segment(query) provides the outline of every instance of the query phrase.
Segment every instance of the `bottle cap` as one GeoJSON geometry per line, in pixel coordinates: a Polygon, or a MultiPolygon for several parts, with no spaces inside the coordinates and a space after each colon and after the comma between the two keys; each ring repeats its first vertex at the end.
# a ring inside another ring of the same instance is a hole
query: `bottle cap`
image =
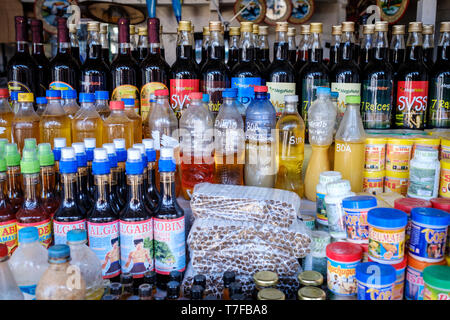
{"type": "Polygon", "coordinates": [[[275,286],[278,282],[278,276],[275,272],[269,271],[258,271],[260,272],[256,272],[253,276],[253,279],[255,284],[261,287],[275,286]]]}
{"type": "Polygon", "coordinates": [[[63,90],[62,92],[61,90],[61,95],[63,99],[75,99],[77,98],[77,94],[76,90],[63,90]]]}
{"type": "Polygon", "coordinates": [[[264,93],[268,92],[268,87],[266,86],[255,86],[254,89],[255,94],[256,92],[260,92],[264,93]]]}
{"type": "Polygon", "coordinates": [[[73,147],[63,147],[61,151],[61,155],[59,167],[61,175],[62,174],[71,174],[76,173],[78,168],[77,163],[78,165],[77,160],[75,155],[75,151],[73,147]]]}
{"type": "Polygon", "coordinates": [[[316,91],[316,94],[319,95],[328,95],[328,97],[331,93],[331,92],[330,88],[326,87],[318,87],[316,91]]]}
{"type": "Polygon", "coordinates": [[[434,198],[429,201],[431,202],[433,207],[438,209],[446,211],[446,212],[450,212],[450,199],[448,198],[434,198]]]}
{"type": "Polygon", "coordinates": [[[361,100],[360,96],[354,95],[347,95],[345,100],[346,104],[360,104],[361,100]]]}
{"type": "Polygon", "coordinates": [[[58,245],[51,246],[48,250],[48,259],[49,263],[64,263],[70,260],[70,249],[68,245],[62,244],[56,244],[58,245]]]}
{"type": "Polygon", "coordinates": [[[54,99],[60,99],[61,97],[61,91],[59,90],[46,90],[46,96],[47,100],[54,99]]]}
{"type": "Polygon", "coordinates": [[[278,32],[288,32],[288,22],[282,21],[281,22],[277,22],[276,25],[275,31],[278,32]]]}
{"type": "Polygon", "coordinates": [[[240,27],[230,27],[229,34],[231,36],[239,36],[240,34],[240,27]]]}
{"type": "MultiPolygon", "coordinates": [[[[323,24],[321,23],[311,23],[310,26],[310,33],[322,33],[323,29],[323,24]]],[[[306,26],[304,31],[302,27],[302,34],[309,34],[307,31],[306,26]]]]}
{"type": "Polygon", "coordinates": [[[450,21],[444,21],[446,22],[441,22],[440,27],[440,32],[442,33],[446,32],[450,32],[450,21]]]}
{"type": "Polygon", "coordinates": [[[435,34],[434,33],[434,25],[432,24],[427,24],[423,25],[423,27],[422,34],[431,35],[435,34]]]}
{"type": "Polygon", "coordinates": [[[127,152],[125,148],[126,144],[125,143],[125,139],[121,138],[118,138],[113,140],[114,145],[115,145],[118,162],[125,162],[127,158],[127,152]]]}
{"type": "Polygon", "coordinates": [[[299,274],[298,276],[298,280],[301,285],[306,286],[321,286],[323,282],[323,275],[319,272],[312,270],[307,270],[309,271],[304,271],[299,274]]]}
{"type": "Polygon", "coordinates": [[[208,36],[210,35],[210,31],[208,26],[204,26],[203,29],[203,36],[208,36]]]}
{"type": "Polygon", "coordinates": [[[0,258],[4,258],[8,256],[8,248],[4,243],[0,243],[0,258]]]}
{"type": "Polygon", "coordinates": [[[435,291],[441,292],[444,297],[449,290],[450,292],[450,266],[440,265],[433,265],[426,267],[423,271],[423,279],[426,284],[431,287],[436,288],[435,291]],[[438,291],[439,289],[442,291],[438,291]]]}
{"type": "Polygon", "coordinates": [[[67,232],[67,242],[68,244],[78,242],[86,242],[87,240],[87,234],[86,230],[82,229],[74,229],[67,232]]]}
{"type": "Polygon", "coordinates": [[[9,96],[9,90],[6,88],[0,88],[0,98],[8,98],[9,96]]]}
{"type": "Polygon", "coordinates": [[[264,35],[265,36],[269,35],[268,34],[268,26],[259,26],[259,35],[262,36],[264,35]]]}
{"type": "Polygon", "coordinates": [[[267,288],[258,292],[257,297],[258,300],[285,300],[285,294],[281,291],[277,289],[273,288],[267,288]]]}
{"type": "Polygon", "coordinates": [[[110,293],[110,294],[116,296],[120,296],[122,293],[122,284],[118,282],[114,282],[109,285],[110,293]]]}
{"type": "Polygon", "coordinates": [[[10,97],[11,101],[16,101],[18,100],[18,96],[19,92],[17,91],[12,91],[10,97]]]}
{"type": "Polygon", "coordinates": [[[259,25],[255,23],[253,23],[252,29],[252,33],[256,35],[260,34],[259,33],[259,25]]]}
{"type": "Polygon", "coordinates": [[[339,241],[338,242],[334,242],[327,245],[326,250],[326,255],[328,259],[330,259],[341,262],[352,262],[361,260],[363,248],[359,244],[347,242],[339,241]]]}
{"type": "Polygon", "coordinates": [[[382,286],[392,284],[394,284],[396,280],[396,269],[392,265],[386,264],[382,264],[375,262],[364,262],[356,265],[356,277],[357,281],[366,284],[378,286],[382,286]]]}
{"type": "Polygon", "coordinates": [[[411,211],[411,217],[412,221],[428,225],[444,226],[448,226],[450,222],[450,214],[442,210],[434,208],[413,208],[411,211]]]}
{"type": "Polygon", "coordinates": [[[326,295],[325,291],[317,287],[307,286],[305,286],[298,290],[298,300],[326,300],[326,295]]]}
{"type": "Polygon", "coordinates": [[[79,95],[79,99],[80,103],[94,103],[95,99],[94,94],[90,93],[80,93],[79,95]]]}
{"type": "Polygon", "coordinates": [[[167,96],[169,95],[169,91],[166,89],[157,89],[159,90],[155,90],[154,94],[158,97],[159,96],[167,96]]]}
{"type": "Polygon", "coordinates": [[[151,293],[153,289],[151,285],[147,283],[146,283],[139,285],[138,292],[140,297],[147,297],[151,296],[151,293]]]}
{"type": "Polygon", "coordinates": [[[46,97],[37,97],[36,99],[36,103],[39,104],[47,104],[47,100],[46,97]]]}
{"type": "Polygon", "coordinates": [[[198,285],[193,285],[191,289],[191,299],[196,300],[201,300],[203,295],[204,289],[202,286],[198,285]]]}
{"type": "Polygon", "coordinates": [[[363,34],[374,34],[375,28],[375,24],[365,24],[367,25],[363,25],[363,34]]]}
{"type": "Polygon", "coordinates": [[[375,31],[380,32],[387,32],[388,30],[388,22],[386,21],[377,21],[375,24],[375,31]]]}
{"type": "Polygon", "coordinates": [[[5,154],[6,164],[8,167],[17,166],[20,164],[20,155],[17,148],[17,144],[15,143],[11,143],[13,144],[8,143],[6,146],[5,150],[5,154]]]}
{"type": "Polygon", "coordinates": [[[54,150],[53,148],[54,159],[55,161],[59,161],[61,157],[61,149],[64,147],[66,147],[66,138],[54,138],[54,150]]]}
{"type": "Polygon", "coordinates": [[[423,28],[423,26],[422,22],[410,22],[408,26],[408,31],[409,33],[413,32],[417,32],[421,33],[423,28]]]}
{"type": "Polygon", "coordinates": [[[96,139],[94,138],[85,138],[84,140],[85,150],[87,157],[87,161],[93,161],[94,157],[94,150],[96,147],[96,139]]]}
{"type": "Polygon", "coordinates": [[[218,31],[221,32],[222,30],[222,23],[219,21],[210,21],[209,24],[209,28],[210,32],[214,31],[218,31]]]}
{"type": "Polygon", "coordinates": [[[38,147],[38,155],[40,166],[50,166],[54,165],[54,155],[52,151],[50,143],[40,143],[38,147]]]}
{"type": "Polygon", "coordinates": [[[27,138],[25,139],[24,140],[24,148],[28,148],[37,150],[37,143],[35,138],[27,138]]]}
{"type": "Polygon", "coordinates": [[[223,275],[223,279],[224,287],[228,287],[231,283],[235,282],[235,273],[231,271],[225,271],[223,275]]]}
{"type": "Polygon", "coordinates": [[[330,92],[330,97],[333,98],[337,99],[339,96],[339,92],[333,91],[330,92]]]}
{"type": "Polygon", "coordinates": [[[100,26],[100,33],[102,34],[106,34],[108,31],[108,24],[106,23],[101,23],[100,26]]]}
{"type": "Polygon", "coordinates": [[[22,159],[20,163],[20,167],[22,175],[23,174],[30,174],[39,173],[40,169],[39,161],[37,155],[36,150],[34,149],[29,149],[25,148],[22,153],[23,153],[22,159]]]}
{"type": "Polygon", "coordinates": [[[72,146],[74,149],[78,168],[83,167],[87,167],[87,155],[85,151],[85,147],[84,143],[80,142],[76,142],[78,143],[73,143],[72,146]]]}
{"type": "Polygon", "coordinates": [[[342,26],[340,25],[335,25],[333,26],[332,27],[332,35],[341,35],[342,33],[342,26]]]}
{"type": "Polygon", "coordinates": [[[123,110],[125,107],[125,105],[123,101],[110,101],[110,110],[123,110]]]}
{"type": "Polygon", "coordinates": [[[69,32],[72,33],[76,33],[77,31],[77,25],[73,23],[70,23],[69,26],[69,32]]]}
{"type": "Polygon", "coordinates": [[[319,183],[325,185],[331,182],[337,181],[342,179],[342,175],[340,172],[336,171],[326,171],[321,173],[320,174],[319,179],[319,183]]]}
{"type": "Polygon", "coordinates": [[[405,33],[405,25],[394,25],[392,28],[392,34],[395,35],[404,35],[405,33]]]}
{"type": "Polygon", "coordinates": [[[108,100],[109,98],[109,92],[107,91],[95,91],[95,99],[98,100],[108,100]]]}
{"type": "Polygon", "coordinates": [[[182,273],[178,271],[174,270],[169,273],[169,280],[171,280],[176,281],[180,283],[182,280],[182,273]]]}
{"type": "Polygon", "coordinates": [[[180,31],[185,31],[190,32],[191,30],[191,21],[185,21],[183,20],[179,22],[178,29],[180,31]]]}
{"type": "Polygon", "coordinates": [[[206,276],[202,274],[198,274],[194,276],[193,280],[193,284],[196,285],[202,286],[204,289],[206,286],[206,276]]]}
{"type": "Polygon", "coordinates": [[[177,281],[169,281],[167,284],[167,296],[179,296],[180,287],[180,283],[177,281]]]}
{"type": "Polygon", "coordinates": [[[100,28],[100,23],[96,21],[89,21],[87,24],[87,31],[94,31],[99,32],[100,28]]]}
{"type": "Polygon", "coordinates": [[[288,103],[298,103],[299,99],[297,95],[286,95],[285,98],[285,102],[288,103]]]}
{"type": "Polygon", "coordinates": [[[245,21],[240,23],[240,28],[241,34],[245,32],[250,32],[250,34],[253,30],[253,23],[251,22],[245,21]]]}
{"type": "Polygon", "coordinates": [[[353,196],[344,198],[342,201],[342,206],[347,209],[364,209],[373,208],[377,206],[377,200],[374,196],[356,195],[358,196],[353,196]]]}
{"type": "Polygon", "coordinates": [[[18,101],[21,102],[34,102],[34,97],[33,93],[19,93],[18,96],[18,101]]]}
{"type": "Polygon", "coordinates": [[[103,149],[104,147],[107,151],[108,157],[110,164],[110,168],[116,168],[117,166],[117,156],[114,144],[112,143],[106,143],[108,144],[103,144],[103,149]]]}
{"type": "Polygon", "coordinates": [[[291,36],[295,37],[297,33],[297,31],[295,27],[290,27],[289,26],[287,35],[293,37],[291,36]]]}
{"type": "Polygon", "coordinates": [[[354,32],[355,30],[355,23],[352,21],[344,21],[346,22],[342,22],[342,31],[345,32],[354,32]]]}
{"type": "Polygon", "coordinates": [[[159,171],[162,172],[174,172],[176,168],[176,165],[174,157],[174,152],[173,148],[166,147],[162,147],[160,150],[160,158],[158,163],[159,171]]]}
{"type": "Polygon", "coordinates": [[[121,101],[123,101],[125,109],[126,108],[134,108],[135,106],[135,99],[129,98],[122,98],[121,101]]]}
{"type": "Polygon", "coordinates": [[[203,96],[204,95],[200,92],[192,92],[189,94],[189,98],[192,100],[202,100],[203,96]]]}
{"type": "Polygon", "coordinates": [[[28,243],[32,243],[33,242],[38,241],[39,237],[39,232],[37,228],[35,227],[26,227],[24,228],[19,230],[18,233],[18,240],[20,244],[28,243]]]}
{"type": "Polygon", "coordinates": [[[222,92],[222,97],[225,98],[236,98],[237,96],[237,92],[238,92],[237,88],[227,88],[223,91],[222,92]]]}
{"type": "Polygon", "coordinates": [[[406,226],[408,218],[406,213],[402,211],[396,209],[390,208],[376,208],[369,210],[367,217],[367,223],[377,226],[381,226],[387,228],[402,228],[406,226]]]}
{"type": "Polygon", "coordinates": [[[340,181],[331,182],[326,185],[327,194],[330,195],[343,195],[351,191],[351,186],[349,181],[347,180],[338,180],[340,181]]]}
{"type": "Polygon", "coordinates": [[[142,143],[138,143],[133,145],[133,148],[136,148],[140,150],[143,163],[144,166],[146,166],[148,161],[147,158],[145,147],[146,146],[142,143]]]}
{"type": "Polygon", "coordinates": [[[108,151],[104,148],[95,148],[94,151],[94,157],[92,165],[92,171],[94,175],[103,175],[110,174],[110,164],[107,152],[108,151]]]}
{"type": "Polygon", "coordinates": [[[148,35],[147,28],[148,27],[138,27],[138,35],[141,36],[146,36],[148,35]]]}
{"type": "Polygon", "coordinates": [[[147,161],[150,162],[155,162],[156,160],[156,151],[154,148],[154,140],[152,139],[143,139],[143,141],[142,141],[145,147],[147,157],[147,161]]]}
{"type": "Polygon", "coordinates": [[[394,201],[394,208],[406,212],[407,214],[411,214],[410,213],[413,208],[420,207],[432,207],[432,203],[433,202],[422,199],[414,198],[399,198],[394,201]]]}
{"type": "Polygon", "coordinates": [[[202,102],[209,104],[210,99],[210,95],[208,94],[203,93],[202,98],[202,102]]]}

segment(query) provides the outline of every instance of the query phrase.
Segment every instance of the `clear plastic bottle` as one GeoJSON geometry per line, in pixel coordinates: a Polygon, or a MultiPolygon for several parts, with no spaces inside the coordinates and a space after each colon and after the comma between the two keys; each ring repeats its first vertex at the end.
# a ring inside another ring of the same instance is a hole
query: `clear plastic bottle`
{"type": "Polygon", "coordinates": [[[110,115],[110,111],[108,103],[109,96],[109,92],[107,91],[95,91],[95,107],[97,111],[103,120],[105,120],[110,115]]]}
{"type": "Polygon", "coordinates": [[[276,127],[278,131],[278,170],[276,179],[275,188],[296,192],[302,199],[304,194],[304,185],[302,179],[302,169],[304,158],[305,124],[297,110],[298,96],[294,95],[285,95],[285,107],[282,115],[278,121],[276,127]]]}
{"type": "Polygon", "coordinates": [[[67,236],[67,244],[70,248],[71,260],[71,265],[78,266],[85,281],[86,285],[86,300],[99,300],[102,298],[104,291],[101,262],[89,246],[86,245],[87,241],[87,235],[86,230],[78,229],[68,231],[67,236]]]}
{"type": "Polygon", "coordinates": [[[9,93],[8,89],[4,88],[0,88],[0,138],[6,138],[10,143],[12,138],[11,135],[12,120],[14,116],[14,112],[12,110],[8,101],[9,93]]]}
{"type": "Polygon", "coordinates": [[[342,204],[342,200],[347,197],[355,196],[356,195],[353,191],[352,193],[350,183],[348,180],[340,180],[334,182],[328,183],[326,187],[327,193],[325,197],[325,204],[327,213],[328,223],[329,232],[333,242],[335,241],[344,240],[347,238],[347,233],[345,227],[345,213],[342,204]]]}
{"type": "Polygon", "coordinates": [[[64,111],[70,119],[73,119],[76,113],[79,111],[80,107],[76,101],[77,97],[77,92],[74,90],[62,90],[61,93],[63,103],[62,103],[64,111]]]}
{"type": "Polygon", "coordinates": [[[47,90],[46,93],[48,103],[46,109],[41,117],[40,126],[40,142],[45,143],[50,143],[53,149],[54,138],[62,137],[66,139],[66,142],[69,146],[72,142],[71,124],[69,119],[60,103],[61,99],[61,91],[57,90],[47,90]]]}
{"type": "Polygon", "coordinates": [[[103,122],[101,118],[94,105],[94,94],[88,93],[80,93],[80,99],[81,107],[80,109],[72,120],[73,138],[73,142],[84,142],[84,138],[96,138],[97,147],[102,145],[103,126],[103,122]]]}
{"type": "Polygon", "coordinates": [[[111,101],[110,104],[111,114],[104,120],[103,131],[103,143],[113,143],[114,139],[121,138],[125,139],[126,149],[131,148],[134,142],[134,125],[133,121],[128,118],[124,111],[124,105],[123,101],[111,101]]]}
{"type": "Polygon", "coordinates": [[[38,282],[45,271],[49,267],[47,260],[48,253],[44,246],[39,243],[39,238],[38,229],[34,227],[27,227],[20,230],[18,234],[19,246],[12,256],[9,262],[10,268],[19,287],[24,296],[25,300],[35,300],[36,287],[38,282]]]}
{"type": "Polygon", "coordinates": [[[330,89],[326,87],[319,87],[317,90],[317,98],[312,104],[308,111],[309,141],[312,147],[312,154],[307,167],[305,177],[305,195],[308,200],[312,201],[316,201],[316,187],[319,182],[319,177],[322,172],[330,170],[330,166],[328,153],[328,149],[332,143],[335,128],[337,112],[335,107],[330,99],[330,89]]]}
{"type": "Polygon", "coordinates": [[[27,138],[35,138],[38,143],[40,141],[39,132],[39,127],[40,119],[34,110],[33,104],[34,100],[34,97],[32,93],[19,93],[19,108],[12,121],[12,127],[13,141],[17,144],[19,152],[22,152],[24,145],[24,140],[27,138]]]}
{"type": "Polygon", "coordinates": [[[180,119],[180,154],[181,162],[180,166],[182,191],[185,199],[189,200],[193,191],[195,185],[202,182],[213,182],[214,176],[214,146],[213,142],[214,134],[214,122],[212,114],[206,108],[202,100],[202,93],[198,92],[192,92],[189,96],[191,103],[183,113],[180,119]]]}
{"type": "Polygon", "coordinates": [[[18,286],[10,269],[8,262],[9,257],[8,254],[8,249],[4,243],[0,243],[0,300],[22,300],[24,299],[23,295],[18,286]]]}
{"type": "Polygon", "coordinates": [[[215,142],[215,183],[222,184],[243,185],[245,157],[244,123],[241,115],[239,112],[239,105],[243,105],[237,101],[237,88],[228,88],[223,91],[222,95],[223,99],[223,103],[215,120],[214,128],[215,142]]]}
{"type": "Polygon", "coordinates": [[[135,99],[127,98],[120,99],[124,102],[125,112],[125,113],[128,118],[128,119],[132,121],[132,125],[134,129],[134,143],[141,143],[142,141],[143,136],[142,129],[143,125],[142,124],[142,117],[137,114],[135,106],[135,99]]]}
{"type": "Polygon", "coordinates": [[[37,97],[36,100],[36,113],[39,115],[37,116],[42,116],[47,106],[47,101],[46,97],[37,97]]]}
{"type": "Polygon", "coordinates": [[[363,185],[363,177],[365,158],[365,134],[361,116],[360,113],[360,96],[347,96],[345,101],[347,106],[335,138],[335,147],[334,170],[341,172],[342,178],[350,181],[351,185],[351,189],[355,192],[361,192],[363,185]]]}

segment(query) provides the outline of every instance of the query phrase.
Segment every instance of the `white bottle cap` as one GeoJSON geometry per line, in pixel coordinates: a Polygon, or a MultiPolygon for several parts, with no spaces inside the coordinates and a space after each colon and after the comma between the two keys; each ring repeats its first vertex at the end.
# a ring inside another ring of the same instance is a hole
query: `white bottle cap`
{"type": "Polygon", "coordinates": [[[154,140],[152,139],[143,139],[142,141],[144,145],[146,150],[150,149],[154,149],[154,140]]]}
{"type": "Polygon", "coordinates": [[[116,150],[119,149],[125,149],[126,144],[125,143],[125,139],[121,138],[116,138],[118,139],[114,139],[113,142],[115,146],[116,150]]]}
{"type": "Polygon", "coordinates": [[[300,100],[299,99],[297,95],[286,95],[285,98],[285,102],[288,103],[296,103],[300,100]]]}
{"type": "Polygon", "coordinates": [[[327,195],[333,196],[340,195],[344,195],[349,192],[351,191],[351,186],[349,181],[347,180],[341,180],[333,182],[327,184],[326,187],[327,191],[327,195]]]}
{"type": "Polygon", "coordinates": [[[108,161],[107,150],[104,148],[95,148],[94,151],[94,161],[108,161]]]}
{"type": "Polygon", "coordinates": [[[127,151],[127,161],[141,161],[141,153],[139,149],[135,148],[129,148],[127,151]]]}
{"type": "Polygon", "coordinates": [[[134,143],[133,148],[136,148],[140,150],[141,154],[145,154],[145,147],[143,143],[138,143],[136,144],[135,145],[134,143]]]}
{"type": "Polygon", "coordinates": [[[173,148],[166,147],[162,147],[160,150],[160,157],[163,158],[174,158],[174,152],[173,148]]]}
{"type": "Polygon", "coordinates": [[[320,174],[319,179],[319,183],[325,185],[331,182],[337,181],[342,179],[342,175],[340,172],[334,171],[326,171],[321,173],[320,174]]]}
{"type": "Polygon", "coordinates": [[[66,147],[66,138],[61,137],[59,138],[54,138],[54,146],[55,150],[57,147],[58,149],[66,147]]]}
{"type": "Polygon", "coordinates": [[[85,148],[88,149],[92,149],[96,147],[96,139],[94,138],[85,138],[84,140],[85,148]]]}
{"type": "Polygon", "coordinates": [[[75,157],[75,151],[73,147],[65,147],[61,149],[61,160],[66,159],[64,160],[74,159],[75,157]]]}
{"type": "Polygon", "coordinates": [[[116,149],[114,144],[112,143],[105,143],[107,144],[103,144],[103,148],[105,148],[106,149],[108,154],[114,154],[116,153],[116,149]]]}
{"type": "Polygon", "coordinates": [[[85,147],[84,143],[78,142],[76,143],[72,143],[72,147],[74,148],[76,154],[81,154],[85,153],[85,147]]]}

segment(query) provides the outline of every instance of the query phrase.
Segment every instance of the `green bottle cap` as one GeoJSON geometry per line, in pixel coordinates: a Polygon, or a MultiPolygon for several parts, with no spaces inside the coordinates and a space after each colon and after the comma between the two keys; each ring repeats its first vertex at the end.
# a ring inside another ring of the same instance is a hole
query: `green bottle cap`
{"type": "Polygon", "coordinates": [[[450,266],[440,265],[434,265],[428,266],[423,270],[423,279],[426,284],[435,288],[442,291],[450,291],[450,266]]]}
{"type": "Polygon", "coordinates": [[[23,155],[22,159],[20,163],[21,171],[22,174],[28,174],[39,173],[40,171],[39,161],[35,149],[25,148],[23,150],[23,155]]]}
{"type": "Polygon", "coordinates": [[[8,139],[4,138],[1,138],[0,141],[0,154],[3,154],[4,155],[6,147],[6,144],[9,142],[8,139]]]}
{"type": "Polygon", "coordinates": [[[37,143],[35,138],[27,138],[25,139],[24,140],[24,149],[26,148],[30,149],[34,149],[37,150],[37,143]]]}
{"type": "Polygon", "coordinates": [[[6,160],[2,154],[0,157],[0,172],[6,172],[7,168],[6,164],[6,160]]]}
{"type": "Polygon", "coordinates": [[[49,166],[54,165],[54,155],[52,151],[50,143],[40,143],[38,147],[38,155],[40,166],[49,166]]]}
{"type": "Polygon", "coordinates": [[[8,167],[21,165],[20,164],[20,155],[17,148],[17,144],[15,143],[11,143],[13,144],[7,144],[6,147],[5,155],[6,163],[8,167]]]}
{"type": "Polygon", "coordinates": [[[360,96],[354,95],[348,95],[350,96],[346,96],[345,103],[348,104],[360,104],[361,99],[360,96]]]}

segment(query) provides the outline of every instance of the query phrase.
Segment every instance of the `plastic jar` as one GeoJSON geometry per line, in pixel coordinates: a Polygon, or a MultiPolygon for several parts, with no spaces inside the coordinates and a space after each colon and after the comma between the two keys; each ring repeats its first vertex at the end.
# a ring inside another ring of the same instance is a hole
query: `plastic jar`
{"type": "Polygon", "coordinates": [[[441,138],[441,144],[440,159],[443,160],[450,160],[450,139],[441,138]]]}
{"type": "Polygon", "coordinates": [[[368,232],[367,215],[368,211],[376,207],[377,205],[377,201],[375,197],[371,196],[354,196],[352,197],[348,197],[343,199],[342,204],[345,215],[345,227],[347,235],[347,240],[351,242],[360,243],[368,243],[368,232]]]}
{"type": "Polygon", "coordinates": [[[391,138],[387,138],[386,157],[386,170],[392,171],[405,172],[409,171],[409,165],[410,159],[413,143],[413,139],[391,138]]]}
{"type": "Polygon", "coordinates": [[[356,267],[360,262],[362,255],[362,249],[360,245],[342,241],[329,244],[326,248],[327,262],[327,285],[329,290],[336,295],[348,296],[355,295],[357,291],[356,272],[356,267]]]}
{"type": "Polygon", "coordinates": [[[316,230],[311,232],[311,250],[309,254],[302,260],[302,268],[305,270],[314,270],[321,273],[326,278],[327,261],[326,263],[326,247],[331,241],[329,232],[316,230]]]}
{"type": "Polygon", "coordinates": [[[433,265],[425,268],[423,272],[424,286],[424,300],[450,300],[450,266],[433,265]]]}
{"type": "Polygon", "coordinates": [[[329,183],[334,182],[342,179],[342,173],[335,171],[325,171],[320,174],[319,179],[319,183],[316,188],[316,216],[318,224],[328,225],[328,220],[324,201],[327,191],[325,186],[329,183]]]}
{"type": "Polygon", "coordinates": [[[368,250],[368,243],[366,242],[367,243],[362,243],[360,244],[362,248],[363,251],[362,256],[361,262],[367,262],[369,261],[368,250]]]}
{"type": "Polygon", "coordinates": [[[351,190],[351,186],[349,180],[339,180],[341,181],[332,182],[327,185],[327,193],[325,197],[325,202],[328,220],[329,233],[333,239],[346,239],[347,235],[345,228],[345,213],[342,206],[342,200],[345,198],[356,195],[351,190]]]}
{"type": "Polygon", "coordinates": [[[386,171],[386,175],[384,181],[384,191],[386,192],[390,191],[398,193],[406,197],[408,186],[409,172],[386,171]]]}
{"type": "Polygon", "coordinates": [[[415,208],[411,210],[411,233],[409,245],[409,254],[414,258],[422,261],[435,262],[443,260],[444,258],[447,239],[447,230],[450,218],[450,214],[442,210],[431,208],[415,208]]]}
{"type": "Polygon", "coordinates": [[[315,229],[315,217],[310,215],[303,214],[302,216],[301,214],[301,219],[305,225],[308,229],[313,230],[315,229]]]}
{"type": "Polygon", "coordinates": [[[367,137],[365,141],[365,164],[364,169],[372,171],[381,171],[385,169],[386,153],[386,145],[387,139],[384,137],[367,137]]]}
{"type": "Polygon", "coordinates": [[[394,208],[405,212],[408,216],[408,222],[406,228],[406,244],[410,243],[409,242],[411,225],[411,218],[410,213],[413,208],[420,207],[432,207],[432,206],[431,202],[426,200],[414,198],[399,198],[401,199],[396,199],[394,202],[394,208]]]}
{"type": "Polygon", "coordinates": [[[414,143],[412,151],[411,158],[413,158],[415,154],[415,150],[434,150],[439,151],[439,148],[441,140],[439,137],[429,136],[423,136],[415,138],[414,139],[414,143]]]}
{"type": "Polygon", "coordinates": [[[437,197],[439,188],[440,164],[438,157],[438,150],[423,150],[417,149],[414,157],[411,161],[410,166],[409,181],[407,193],[408,197],[419,198],[427,200],[437,197]]]}
{"type": "Polygon", "coordinates": [[[444,198],[433,198],[435,199],[430,199],[431,204],[432,202],[432,207],[438,209],[445,211],[450,213],[450,199],[444,198]]]}
{"type": "Polygon", "coordinates": [[[441,160],[440,184],[439,191],[439,196],[445,198],[449,198],[450,200],[450,160],[441,160]]]}
{"type": "Polygon", "coordinates": [[[384,183],[385,171],[370,171],[366,170],[364,171],[363,182],[363,192],[371,193],[372,194],[376,194],[383,193],[384,191],[384,183]]]}
{"type": "MultiPolygon", "coordinates": [[[[403,260],[403,261],[397,264],[392,264],[396,271],[396,280],[394,285],[393,294],[393,299],[391,300],[403,300],[405,277],[407,262],[407,258],[406,254],[403,260]]],[[[373,261],[370,259],[369,257],[369,261],[373,261]]]]}
{"type": "Polygon", "coordinates": [[[399,263],[404,259],[405,237],[405,230],[407,222],[407,215],[405,212],[391,208],[376,208],[368,211],[369,237],[369,258],[376,262],[388,264],[395,264],[399,263]]]}
{"type": "Polygon", "coordinates": [[[360,264],[356,267],[357,293],[358,300],[393,300],[394,292],[394,286],[396,279],[396,271],[394,267],[390,265],[386,265],[375,262],[366,262],[360,264]]]}
{"type": "Polygon", "coordinates": [[[407,263],[406,275],[405,282],[405,300],[423,300],[424,281],[423,280],[423,270],[427,267],[433,265],[446,265],[445,260],[439,262],[433,263],[418,260],[414,258],[408,254],[407,263]]]}

